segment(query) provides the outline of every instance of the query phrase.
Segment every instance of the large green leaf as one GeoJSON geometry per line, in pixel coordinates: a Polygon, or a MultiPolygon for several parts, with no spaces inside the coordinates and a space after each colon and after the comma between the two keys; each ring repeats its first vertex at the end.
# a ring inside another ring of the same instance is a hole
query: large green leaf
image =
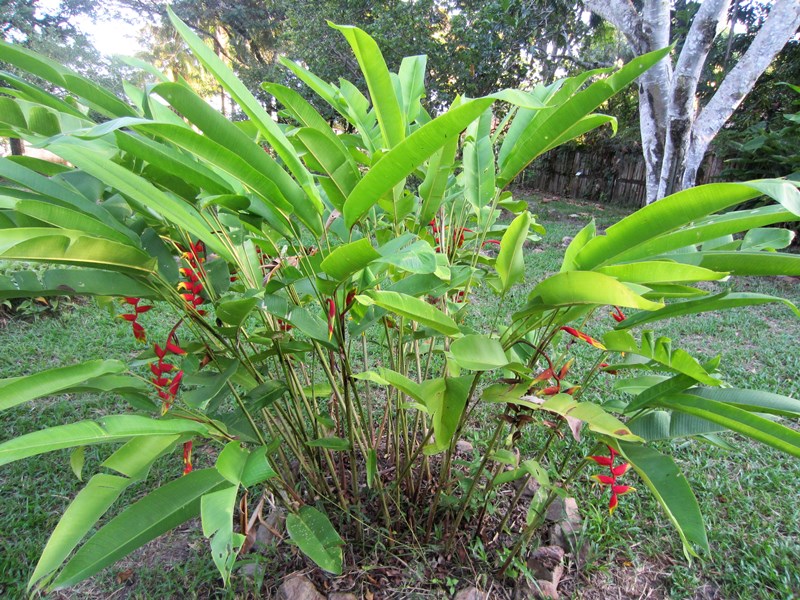
{"type": "Polygon", "coordinates": [[[669,255],[673,260],[718,271],[727,271],[734,275],[741,276],[800,276],[800,256],[793,254],[770,252],[750,252],[703,251],[669,255]]]}
{"type": "Polygon", "coordinates": [[[732,211],[700,219],[669,233],[662,234],[645,241],[634,248],[618,254],[615,260],[619,262],[657,256],[678,250],[727,235],[738,233],[754,227],[760,227],[777,223],[800,220],[800,218],[779,205],[771,205],[748,210],[732,211]]]}
{"type": "Polygon", "coordinates": [[[683,283],[718,280],[722,279],[729,274],[725,272],[718,272],[696,266],[667,261],[643,261],[634,263],[629,263],[598,268],[596,271],[625,282],[645,284],[656,283],[683,283]]]}
{"type": "Polygon", "coordinates": [[[335,248],[321,263],[321,267],[324,272],[338,282],[342,282],[352,275],[361,270],[374,260],[380,258],[380,254],[374,249],[368,238],[361,239],[335,248]]]}
{"type": "Polygon", "coordinates": [[[800,400],[786,396],[765,391],[734,388],[693,388],[688,393],[738,407],[745,410],[791,417],[800,417],[800,400]]]}
{"type": "MultiPolygon", "coordinates": [[[[317,235],[321,235],[320,205],[314,206],[308,199],[301,188],[271,156],[226,118],[211,107],[202,99],[185,86],[177,84],[169,83],[156,86],[152,91],[162,97],[183,114],[209,138],[243,161],[270,183],[290,203],[298,217],[317,235]]],[[[238,169],[229,171],[231,175],[237,176],[238,169]]],[[[265,201],[270,201],[272,193],[264,196],[265,201]]]]}
{"type": "Polygon", "coordinates": [[[245,540],[243,534],[236,534],[232,531],[234,510],[236,503],[238,485],[229,485],[228,487],[203,495],[201,499],[201,519],[203,534],[210,539],[211,552],[214,562],[221,574],[224,586],[229,584],[230,577],[237,555],[245,540]]]}
{"type": "Polygon", "coordinates": [[[647,441],[656,441],[695,436],[724,431],[725,427],[701,418],[679,412],[658,410],[649,412],[641,417],[629,422],[630,430],[647,441]]]}
{"type": "Polygon", "coordinates": [[[659,398],[656,404],[661,407],[690,414],[718,424],[794,456],[800,457],[800,433],[780,424],[732,405],[691,394],[677,394],[673,396],[659,398]]]}
{"type": "MultiPolygon", "coordinates": [[[[700,186],[679,192],[646,206],[608,228],[605,234],[594,238],[585,245],[575,258],[576,266],[581,269],[590,269],[615,262],[623,256],[627,259],[643,258],[651,255],[638,252],[639,246],[645,247],[654,240],[696,220],[704,218],[711,214],[762,195],[762,189],[754,184],[718,183],[700,186]]],[[[790,183],[782,182],[786,187],[787,194],[790,187],[795,194],[797,191],[790,183]]],[[[777,191],[767,188],[777,197],[784,188],[783,184],[777,191]]]]}
{"type": "Polygon", "coordinates": [[[524,276],[523,246],[528,234],[531,220],[528,211],[524,211],[513,220],[501,239],[500,250],[495,263],[495,267],[500,277],[503,293],[507,292],[515,284],[521,281],[524,276]]]}
{"type": "Polygon", "coordinates": [[[95,421],[84,421],[47,428],[17,437],[0,444],[0,465],[43,453],[76,446],[115,442],[143,436],[182,434],[186,433],[207,434],[207,426],[193,421],[173,419],[153,419],[148,417],[133,415],[112,415],[95,421]]]}
{"type": "Polygon", "coordinates": [[[483,335],[467,335],[454,341],[451,345],[450,350],[459,366],[466,369],[481,371],[503,367],[509,363],[501,344],[498,339],[483,335]]]}
{"type": "Polygon", "coordinates": [[[27,72],[33,74],[59,86],[81,98],[86,105],[108,117],[131,116],[135,114],[133,110],[110,92],[94,82],[59,64],[19,45],[0,41],[0,60],[13,64],[27,72]]]}
{"type": "Polygon", "coordinates": [[[633,434],[628,427],[597,404],[589,402],[578,402],[571,395],[562,393],[550,397],[541,404],[540,409],[555,413],[564,417],[570,417],[587,423],[590,430],[615,438],[630,441],[640,441],[639,437],[633,434]]]}
{"type": "Polygon", "coordinates": [[[8,259],[42,262],[71,264],[81,266],[101,266],[105,268],[130,271],[142,274],[155,274],[156,260],[133,246],[87,235],[82,231],[40,227],[0,228],[0,257],[8,259]]]}
{"type": "Polygon", "coordinates": [[[248,116],[304,189],[312,206],[319,211],[322,205],[311,175],[299,159],[295,150],[279,126],[247,88],[233,73],[219,56],[210,48],[203,41],[196,33],[175,15],[172,9],[167,7],[170,20],[191,49],[196,58],[209,70],[248,116]]]}
{"type": "Polygon", "coordinates": [[[328,23],[343,34],[353,50],[367,84],[386,148],[395,148],[405,137],[405,120],[387,67],[380,49],[374,40],[365,32],[357,27],[336,25],[328,23]]]}
{"type": "Polygon", "coordinates": [[[531,292],[529,298],[534,299],[540,299],[543,304],[551,307],[579,305],[586,304],[593,305],[614,305],[624,307],[638,308],[644,310],[654,310],[664,307],[663,303],[654,302],[646,299],[612,277],[600,273],[588,271],[565,271],[552,276],[539,283],[531,292]]]}
{"type": "Polygon", "coordinates": [[[287,531],[290,537],[300,550],[322,569],[335,575],[340,575],[342,571],[342,546],[344,542],[334,528],[326,515],[313,507],[307,505],[300,508],[299,512],[287,514],[286,525],[287,531]]]}
{"type": "Polygon", "coordinates": [[[466,141],[463,148],[464,186],[465,197],[476,209],[480,209],[490,201],[495,193],[495,164],[494,153],[490,137],[491,126],[493,115],[491,110],[486,110],[479,119],[470,124],[466,132],[466,141]]]}
{"type": "Polygon", "coordinates": [[[564,139],[565,133],[574,128],[593,110],[613,95],[632,82],[651,66],[663,58],[670,51],[669,47],[640,56],[634,59],[608,78],[595,82],[586,89],[576,94],[554,109],[543,114],[542,118],[531,120],[523,131],[519,133],[512,146],[502,156],[506,159],[500,163],[500,171],[497,177],[497,186],[502,188],[512,181],[517,174],[534,159],[548,149],[555,140],[564,139]]]}
{"type": "Polygon", "coordinates": [[[132,173],[122,166],[104,157],[98,152],[87,146],[68,142],[54,142],[47,148],[109,185],[166,218],[172,223],[179,225],[194,237],[203,241],[208,248],[228,260],[232,260],[230,252],[226,245],[213,233],[211,228],[192,206],[160,190],[144,178],[132,173]]]}
{"type": "Polygon", "coordinates": [[[712,296],[670,304],[659,310],[650,312],[640,312],[630,315],[616,326],[617,329],[624,329],[660,320],[704,312],[722,310],[744,306],[748,306],[779,302],[785,304],[800,318],[800,311],[793,303],[786,299],[757,293],[733,292],[725,292],[712,296]]]}
{"type": "Polygon", "coordinates": [[[697,555],[694,545],[707,552],[709,547],[702,515],[695,496],[688,482],[671,457],[663,455],[646,446],[618,441],[617,446],[623,455],[631,464],[655,497],[676,529],[684,545],[684,552],[688,555],[697,555]]]}
{"type": "Polygon", "coordinates": [[[423,450],[426,455],[436,454],[447,449],[451,445],[469,398],[469,393],[475,376],[469,375],[460,377],[446,377],[424,382],[424,398],[429,410],[433,415],[432,424],[434,439],[431,443],[425,446],[423,450]]]}
{"type": "Polygon", "coordinates": [[[68,587],[93,575],[151,540],[194,517],[199,515],[202,496],[230,484],[214,469],[204,469],[191,472],[155,490],[130,506],[104,526],[82,546],[51,585],[52,590],[68,587]]]}
{"type": "Polygon", "coordinates": [[[352,227],[378,200],[417,168],[440,148],[444,146],[462,131],[492,103],[492,99],[483,98],[465,102],[421,127],[394,147],[380,159],[378,163],[370,169],[352,191],[345,202],[343,213],[348,227],[352,227]]]}
{"type": "Polygon", "coordinates": [[[83,383],[92,378],[111,373],[123,373],[127,368],[125,364],[116,360],[93,360],[84,363],[42,371],[26,376],[0,380],[0,410],[4,410],[13,406],[44,396],[52,395],[72,387],[83,383]]]}
{"type": "Polygon", "coordinates": [[[449,336],[460,336],[460,329],[453,319],[434,306],[418,298],[391,291],[370,291],[367,295],[358,295],[356,299],[364,305],[375,305],[417,322],[449,336]]]}
{"type": "Polygon", "coordinates": [[[119,497],[125,489],[145,477],[150,467],[157,458],[174,445],[180,437],[176,435],[137,437],[118,450],[102,464],[106,467],[117,470],[123,476],[101,473],[95,474],[70,504],[52,533],[29,581],[29,588],[58,569],[81,540],[119,497]]]}
{"type": "Polygon", "coordinates": [[[167,172],[180,173],[182,179],[204,189],[213,194],[227,194],[232,192],[231,185],[206,165],[175,148],[135,133],[116,131],[115,135],[117,144],[120,149],[149,163],[155,165],[160,169],[167,172]]]}

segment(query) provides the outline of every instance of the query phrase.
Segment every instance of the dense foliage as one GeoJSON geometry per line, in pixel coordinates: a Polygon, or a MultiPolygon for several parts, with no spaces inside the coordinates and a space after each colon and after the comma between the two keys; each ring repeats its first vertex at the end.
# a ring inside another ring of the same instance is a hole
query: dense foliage
{"type": "Polygon", "coordinates": [[[58,392],[113,391],[130,399],[133,412],[42,429],[0,443],[0,464],[70,447],[77,463],[86,444],[119,444],[68,507],[31,577],[31,586],[66,587],[92,575],[162,533],[199,514],[221,576],[227,584],[238,554],[251,543],[253,520],[233,526],[236,507],[259,509],[262,495],[286,509],[290,540],[325,572],[342,573],[344,544],[357,542],[418,545],[424,539],[451,548],[459,537],[481,531],[490,499],[500,487],[536,480],[539,487],[522,522],[511,517],[523,493],[517,490],[492,526],[513,541],[492,558],[502,573],[535,534],[550,503],[584,481],[580,473],[593,464],[613,510],[630,488],[630,466],[665,510],[690,555],[708,549],[703,520],[691,489],[673,460],[646,442],[733,431],[799,457],[800,434],[778,420],[800,416],[800,402],[779,394],[726,387],[713,360],[702,362],[647,329],[634,336],[630,329],[674,316],[755,304],[781,303],[799,315],[792,302],[765,295],[727,291],[711,295],[701,284],[741,274],[800,274],[800,258],[775,251],[789,244],[791,233],[766,226],[800,218],[800,194],[792,183],[776,180],[706,186],[671,196],[598,233],[590,222],[567,247],[561,269],[529,290],[525,306],[488,324],[469,322],[470,298],[478,287],[496,295],[499,307],[522,286],[524,248],[542,233],[525,202],[515,201],[507,188],[517,174],[542,152],[615,120],[592,111],[665,55],[666,49],[637,58],[616,71],[589,72],[526,92],[510,89],[473,99],[457,97],[447,111],[432,115],[423,109],[425,58],[409,57],[391,74],[375,41],[357,27],[334,26],[352,47],[370,98],[348,81],[328,84],[294,61],[284,63],[348,124],[348,133],[333,128],[299,93],[280,84],[263,85],[282,107],[278,124],[210,47],[173,15],[174,27],[249,119],[231,123],[186,86],[151,70],[161,81],[141,89],[127,84],[125,101],[71,71],[17,46],[0,44],[0,58],[63,89],[64,98],[19,81],[0,103],[0,131],[46,147],[70,163],[59,165],[23,157],[0,160],[0,258],[47,263],[48,271],[0,278],[2,294],[45,296],[65,293],[116,297],[121,323],[144,348],[133,361],[95,360],[0,381],[0,410],[58,392]],[[159,455],[182,451],[185,473],[124,508],[76,549],[129,485],[143,480],[159,455]],[[492,437],[480,459],[466,466],[455,459],[457,443],[474,411],[483,413],[492,437]],[[618,372],[630,401],[605,404],[594,384],[618,372]],[[193,444],[201,440],[219,449],[214,467],[193,469],[193,444]],[[156,311],[172,325],[166,337],[151,340],[141,315],[156,311]],[[764,194],[777,202],[754,211],[715,213],[764,194]],[[538,451],[520,456],[522,436],[538,451]],[[501,102],[506,116],[501,122],[491,112],[501,102]],[[586,457],[579,440],[589,438],[593,449],[586,457]]]}

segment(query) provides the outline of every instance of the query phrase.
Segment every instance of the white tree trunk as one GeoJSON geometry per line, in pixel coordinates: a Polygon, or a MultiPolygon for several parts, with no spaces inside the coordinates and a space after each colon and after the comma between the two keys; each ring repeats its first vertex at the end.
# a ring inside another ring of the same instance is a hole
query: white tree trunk
{"type": "Polygon", "coordinates": [[[698,116],[694,124],[685,158],[685,168],[682,180],[682,189],[692,187],[695,183],[699,167],[710,143],[753,87],[758,78],[768,67],[774,58],[795,34],[800,26],[800,2],[796,0],[776,0],[767,18],[745,54],[727,75],[714,95],[698,116]]]}
{"type": "Polygon", "coordinates": [[[671,87],[667,112],[663,159],[657,189],[656,197],[660,198],[672,193],[681,180],[683,172],[683,160],[688,146],[696,112],[696,93],[698,81],[706,58],[730,5],[730,0],[705,0],[694,17],[676,65],[671,87]]]}
{"type": "MultiPolygon", "coordinates": [[[[646,171],[647,204],[673,191],[694,185],[700,163],[710,143],[778,53],[800,27],[800,0],[776,0],[764,24],[746,53],[739,62],[727,75],[709,103],[696,118],[696,92],[699,76],[720,23],[724,21],[731,0],[704,0],[694,19],[673,74],[671,59],[665,58],[639,78],[640,126],[646,171]]],[[[640,14],[630,0],[585,0],[585,7],[608,21],[624,35],[637,56],[670,45],[670,0],[645,0],[640,14]]]]}

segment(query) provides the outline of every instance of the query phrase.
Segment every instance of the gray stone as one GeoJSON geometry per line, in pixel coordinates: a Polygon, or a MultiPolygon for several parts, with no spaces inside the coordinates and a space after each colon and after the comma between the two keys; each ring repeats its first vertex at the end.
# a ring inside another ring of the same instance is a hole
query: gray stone
{"type": "MultiPolygon", "coordinates": [[[[525,487],[520,498],[524,500],[533,498],[536,494],[540,487],[540,484],[531,476],[524,485],[525,487]]],[[[516,484],[518,490],[524,479],[521,479],[514,483],[516,484]]]]}
{"type": "Polygon", "coordinates": [[[542,546],[533,551],[529,556],[527,560],[527,565],[536,579],[541,580],[548,581],[557,587],[564,572],[564,550],[558,546],[542,546]]]}
{"type": "Polygon", "coordinates": [[[307,577],[296,572],[295,574],[289,575],[279,588],[277,596],[279,600],[326,600],[325,596],[320,593],[307,577]]]}
{"type": "Polygon", "coordinates": [[[549,529],[549,540],[551,545],[559,546],[568,552],[573,552],[577,546],[582,532],[582,520],[580,516],[575,498],[567,498],[562,500],[558,499],[548,508],[547,520],[554,523],[549,529]]]}
{"type": "Polygon", "coordinates": [[[569,521],[573,523],[580,523],[581,519],[575,499],[571,497],[563,498],[557,497],[547,510],[546,519],[551,522],[556,522],[569,521]]]}
{"type": "Polygon", "coordinates": [[[473,445],[469,441],[463,440],[458,440],[455,448],[457,452],[462,453],[471,453],[473,450],[473,445]]]}
{"type": "Polygon", "coordinates": [[[359,600],[355,594],[346,592],[333,592],[328,595],[328,600],[359,600]]]}
{"type": "Polygon", "coordinates": [[[457,592],[453,600],[485,600],[486,596],[475,587],[473,586],[461,589],[457,592]]]}
{"type": "Polygon", "coordinates": [[[267,517],[265,524],[261,523],[257,526],[256,533],[256,538],[254,547],[259,547],[265,549],[275,544],[277,538],[281,533],[284,527],[285,519],[285,514],[279,509],[274,509],[267,517]]]}
{"type": "Polygon", "coordinates": [[[530,600],[534,599],[541,600],[546,600],[550,599],[555,600],[559,598],[557,587],[550,582],[542,580],[534,582],[531,582],[523,577],[516,584],[513,595],[513,600],[530,600]]]}

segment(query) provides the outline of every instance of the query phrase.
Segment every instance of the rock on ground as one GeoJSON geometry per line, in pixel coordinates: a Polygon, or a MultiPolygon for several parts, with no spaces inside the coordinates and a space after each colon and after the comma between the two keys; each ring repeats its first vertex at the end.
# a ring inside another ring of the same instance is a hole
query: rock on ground
{"type": "Polygon", "coordinates": [[[326,600],[325,596],[320,593],[306,576],[299,574],[291,574],[283,583],[279,588],[277,596],[279,600],[326,600]]]}

